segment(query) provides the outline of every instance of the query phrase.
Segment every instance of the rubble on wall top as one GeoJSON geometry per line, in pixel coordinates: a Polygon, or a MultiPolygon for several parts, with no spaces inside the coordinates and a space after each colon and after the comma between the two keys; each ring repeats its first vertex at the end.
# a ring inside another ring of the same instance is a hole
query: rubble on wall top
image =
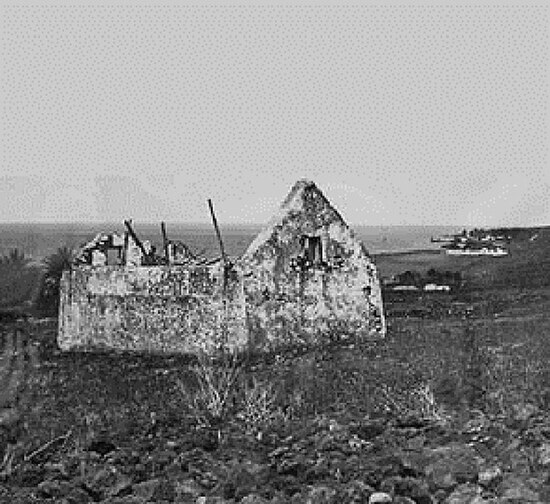
{"type": "MultiPolygon", "coordinates": [[[[260,247],[274,236],[278,236],[280,227],[286,227],[284,232],[285,240],[309,240],[308,244],[303,243],[302,248],[324,247],[324,242],[320,245],[312,242],[330,238],[334,241],[344,243],[349,250],[360,248],[368,255],[362,244],[359,245],[353,233],[337,210],[332,205],[313,181],[303,178],[295,183],[281,205],[278,211],[263,230],[257,235],[241,258],[246,261],[260,247]]],[[[141,240],[132,227],[131,220],[124,220],[126,228],[124,233],[100,233],[87,244],[83,246],[75,262],[76,265],[109,266],[114,265],[131,266],[178,265],[211,265],[221,260],[227,268],[234,263],[226,255],[211,200],[208,200],[212,219],[219,243],[221,255],[220,259],[210,260],[201,254],[196,254],[182,241],[168,239],[165,224],[161,222],[162,244],[158,247],[145,240],[141,240]]]]}
{"type": "Polygon", "coordinates": [[[90,241],[82,246],[74,261],[75,266],[89,265],[94,266],[133,266],[176,265],[209,265],[221,260],[221,258],[212,260],[199,254],[195,254],[183,241],[165,239],[162,248],[157,247],[148,240],[140,240],[128,221],[125,221],[129,230],[121,234],[114,232],[100,232],[90,241]]]}

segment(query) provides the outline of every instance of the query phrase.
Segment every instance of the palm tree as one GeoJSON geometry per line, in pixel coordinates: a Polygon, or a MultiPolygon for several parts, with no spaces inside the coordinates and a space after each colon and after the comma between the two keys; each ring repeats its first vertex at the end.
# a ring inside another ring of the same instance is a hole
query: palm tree
{"type": "Polygon", "coordinates": [[[57,313],[59,302],[59,291],[61,278],[64,271],[71,268],[75,255],[73,250],[66,246],[58,248],[56,252],[47,257],[43,260],[44,272],[42,283],[38,299],[38,307],[47,313],[53,315],[57,313]]]}
{"type": "Polygon", "coordinates": [[[22,269],[24,267],[30,262],[30,258],[25,257],[25,253],[16,248],[10,250],[9,254],[4,256],[0,258],[0,264],[4,265],[4,266],[22,269]]]}

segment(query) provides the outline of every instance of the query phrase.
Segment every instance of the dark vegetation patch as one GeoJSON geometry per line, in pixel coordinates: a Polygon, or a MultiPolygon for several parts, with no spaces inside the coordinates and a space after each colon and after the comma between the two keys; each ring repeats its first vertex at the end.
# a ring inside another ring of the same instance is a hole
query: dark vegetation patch
{"type": "Polygon", "coordinates": [[[32,264],[20,251],[14,249],[8,254],[0,257],[0,322],[13,320],[28,313],[32,307],[33,301],[36,297],[39,289],[40,279],[42,275],[40,268],[36,265],[32,264]]]}

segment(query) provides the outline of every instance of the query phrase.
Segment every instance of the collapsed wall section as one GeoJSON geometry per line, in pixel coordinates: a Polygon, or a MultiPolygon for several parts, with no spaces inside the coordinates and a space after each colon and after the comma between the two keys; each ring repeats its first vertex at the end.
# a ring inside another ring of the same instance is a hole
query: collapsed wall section
{"type": "Polygon", "coordinates": [[[83,350],[103,348],[156,353],[193,353],[200,349],[209,351],[219,346],[240,350],[246,346],[243,285],[239,275],[231,274],[225,275],[223,264],[212,266],[171,267],[163,266],[140,267],[92,266],[78,267],[64,273],[61,283],[61,290],[58,343],[62,350],[76,349],[83,350]]]}

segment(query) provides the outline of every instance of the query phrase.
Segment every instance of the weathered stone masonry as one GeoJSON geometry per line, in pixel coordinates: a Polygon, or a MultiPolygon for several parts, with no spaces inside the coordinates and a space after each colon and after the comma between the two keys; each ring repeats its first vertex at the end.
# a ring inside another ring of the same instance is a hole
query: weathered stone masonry
{"type": "Polygon", "coordinates": [[[223,268],[218,264],[214,266],[181,267],[158,266],[129,268],[121,266],[80,267],[64,274],[60,308],[60,322],[59,343],[61,348],[110,348],[135,351],[192,353],[198,347],[207,349],[223,342],[233,347],[244,347],[244,303],[242,283],[238,277],[228,278],[224,288],[223,268]]]}
{"type": "Polygon", "coordinates": [[[209,350],[221,345],[240,350],[264,351],[298,343],[315,344],[334,336],[384,336],[385,328],[380,287],[375,266],[361,243],[315,185],[307,181],[300,181],[295,185],[276,216],[256,238],[242,257],[228,269],[220,262],[210,265],[166,266],[80,266],[64,274],[61,285],[59,344],[62,349],[80,349],[109,348],[134,351],[191,353],[200,348],[209,350]]]}
{"type": "Polygon", "coordinates": [[[340,215],[312,182],[300,181],[294,187],[283,203],[278,213],[252,243],[241,260],[244,276],[244,288],[247,307],[247,325],[253,342],[263,347],[266,341],[273,346],[281,342],[291,343],[302,340],[306,343],[316,342],[326,336],[343,335],[368,336],[384,334],[385,328],[380,287],[375,266],[360,241],[356,239],[340,215]]]}

